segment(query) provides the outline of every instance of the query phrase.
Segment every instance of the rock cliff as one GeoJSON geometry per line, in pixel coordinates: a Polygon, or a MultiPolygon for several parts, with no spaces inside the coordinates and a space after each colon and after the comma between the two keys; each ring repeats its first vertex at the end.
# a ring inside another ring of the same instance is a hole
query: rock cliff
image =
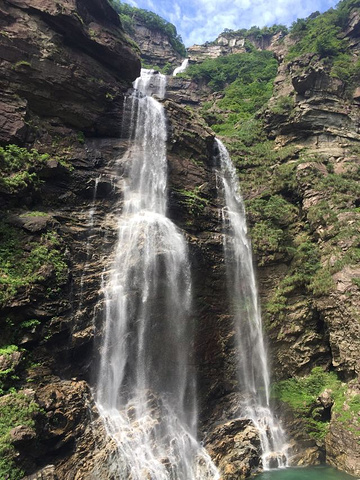
{"type": "MultiPolygon", "coordinates": [[[[44,0],[8,0],[1,5],[0,57],[2,98],[0,199],[2,204],[0,227],[1,293],[0,410],[8,419],[8,426],[3,432],[1,474],[10,478],[46,479],[109,478],[106,463],[116,456],[115,444],[107,438],[89,386],[94,385],[103,309],[101,293],[102,272],[107,272],[117,234],[115,199],[122,199],[121,183],[116,180],[126,169],[128,106],[123,97],[141,68],[137,50],[122,29],[117,15],[105,0],[50,1],[44,0]],[[10,255],[16,265],[8,264],[10,255]]],[[[237,165],[248,212],[273,371],[277,407],[281,412],[292,444],[293,463],[310,464],[323,460],[359,476],[358,424],[359,384],[359,187],[359,91],[333,76],[328,65],[313,53],[289,61],[284,59],[292,39],[270,36],[254,46],[274,51],[279,65],[272,99],[258,115],[266,134],[256,147],[240,144],[236,138],[224,137],[237,165]],[[312,393],[311,399],[300,397],[301,408],[285,395],[293,385],[296,392],[312,393]]],[[[189,244],[193,272],[200,421],[200,435],[227,480],[247,477],[259,468],[259,437],[247,420],[237,419],[238,407],[234,331],[226,294],[220,215],[221,199],[217,199],[214,166],[214,133],[199,115],[204,101],[213,102],[215,112],[224,92],[213,92],[207,82],[189,78],[169,78],[168,96],[164,101],[168,119],[169,215],[185,233],[189,244]]],[[[156,34],[139,26],[136,40],[151,63],[179,63],[176,55],[156,34]]],[[[213,45],[190,49],[192,62],[244,51],[245,39],[222,34],[213,45]]],[[[359,56],[359,15],[353,12],[345,30],[355,60],[359,56]]]]}
{"type": "MultiPolygon", "coordinates": [[[[132,36],[139,47],[141,52],[141,57],[146,65],[158,66],[160,69],[167,67],[173,69],[181,64],[184,58],[182,54],[176,51],[171,43],[168,35],[155,28],[149,28],[140,18],[134,17],[134,33],[132,36]]],[[[171,73],[169,70],[167,73],[171,73]]]]}
{"type": "MultiPolygon", "coordinates": [[[[279,399],[291,445],[292,462],[304,465],[325,461],[354,475],[359,475],[358,423],[359,365],[359,328],[358,209],[359,135],[360,129],[358,79],[335,72],[331,64],[318,54],[306,53],[288,61],[289,50],[295,39],[286,35],[281,42],[269,40],[255,47],[272,50],[278,62],[278,73],[274,81],[273,97],[252,122],[255,127],[259,121],[267,136],[245,142],[235,133],[224,138],[237,166],[247,206],[251,233],[258,266],[258,278],[275,384],[274,395],[279,399]],[[312,400],[306,398],[312,388],[312,400]]],[[[170,98],[199,110],[210,125],[230,115],[231,107],[224,113],[221,106],[225,92],[211,89],[203,78],[170,78],[168,90],[170,98]],[[202,107],[206,103],[211,106],[206,110],[202,107]]],[[[189,56],[193,63],[200,63],[205,59],[245,52],[245,37],[219,36],[215,43],[189,48],[189,56]]],[[[359,12],[355,10],[350,13],[341,37],[346,40],[351,61],[346,69],[351,72],[359,57],[359,12]]]]}

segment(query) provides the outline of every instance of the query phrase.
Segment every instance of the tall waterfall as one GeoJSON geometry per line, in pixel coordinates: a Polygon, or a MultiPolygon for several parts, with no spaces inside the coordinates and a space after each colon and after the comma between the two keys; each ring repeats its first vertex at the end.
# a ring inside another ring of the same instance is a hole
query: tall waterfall
{"type": "Polygon", "coordinates": [[[165,76],[143,69],[140,78],[135,81],[131,113],[131,145],[125,157],[129,166],[124,183],[123,211],[118,221],[118,239],[113,263],[104,288],[105,304],[105,322],[97,389],[97,404],[109,434],[116,442],[118,452],[109,469],[117,474],[111,478],[139,480],[147,478],[154,480],[213,480],[220,477],[209,456],[196,440],[197,417],[195,372],[191,364],[192,347],[191,284],[187,245],[183,235],[166,216],[167,178],[166,137],[166,121],[162,105],[149,95],[163,96],[165,92],[165,76]]]}
{"type": "Polygon", "coordinates": [[[252,259],[251,245],[247,233],[247,229],[244,204],[241,196],[236,171],[226,148],[220,140],[216,139],[219,152],[218,177],[220,181],[218,187],[224,199],[225,207],[222,209],[225,259],[227,274],[229,299],[234,317],[237,343],[238,373],[239,389],[242,395],[241,415],[252,420],[259,433],[262,450],[262,463],[265,470],[272,467],[285,467],[287,462],[285,438],[281,427],[274,417],[269,405],[269,375],[266,351],[262,331],[261,313],[252,259]]]}

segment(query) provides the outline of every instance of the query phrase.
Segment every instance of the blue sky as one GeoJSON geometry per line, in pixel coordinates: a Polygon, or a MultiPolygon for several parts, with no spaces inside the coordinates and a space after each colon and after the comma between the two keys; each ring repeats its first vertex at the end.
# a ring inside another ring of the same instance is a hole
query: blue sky
{"type": "Polygon", "coordinates": [[[318,10],[322,12],[337,4],[339,0],[190,0],[186,1],[176,0],[129,0],[124,2],[134,6],[152,11],[174,24],[187,47],[195,44],[199,44],[213,40],[226,28],[234,29],[249,28],[254,25],[261,27],[270,26],[276,23],[289,25],[298,18],[303,18],[318,10]]]}

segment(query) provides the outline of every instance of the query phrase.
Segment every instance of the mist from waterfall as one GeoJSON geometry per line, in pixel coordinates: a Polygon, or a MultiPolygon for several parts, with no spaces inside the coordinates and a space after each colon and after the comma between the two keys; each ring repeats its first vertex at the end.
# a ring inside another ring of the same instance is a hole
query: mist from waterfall
{"type": "Polygon", "coordinates": [[[262,463],[265,470],[274,467],[285,467],[287,463],[287,448],[284,433],[279,423],[274,417],[270,408],[269,397],[269,389],[270,383],[266,349],[264,343],[261,314],[252,257],[251,243],[247,234],[247,229],[244,203],[240,193],[240,188],[236,171],[226,148],[220,140],[216,139],[218,150],[218,162],[217,169],[219,194],[224,200],[224,206],[222,210],[224,255],[227,273],[228,293],[236,334],[236,347],[239,390],[242,396],[241,415],[252,420],[259,433],[262,450],[262,463]]]}
{"type": "Polygon", "coordinates": [[[96,394],[98,407],[109,435],[117,442],[117,457],[112,461],[111,470],[116,476],[111,478],[139,480],[147,478],[154,480],[217,480],[219,475],[209,456],[196,439],[197,423],[196,380],[192,357],[193,339],[192,298],[190,268],[186,241],[179,229],[166,217],[167,195],[166,121],[163,105],[149,95],[164,96],[166,84],[165,76],[152,71],[142,70],[141,75],[134,83],[134,92],[131,97],[130,133],[131,145],[124,157],[129,168],[125,174],[122,212],[118,220],[118,238],[113,262],[104,285],[105,308],[104,329],[96,394]]]}

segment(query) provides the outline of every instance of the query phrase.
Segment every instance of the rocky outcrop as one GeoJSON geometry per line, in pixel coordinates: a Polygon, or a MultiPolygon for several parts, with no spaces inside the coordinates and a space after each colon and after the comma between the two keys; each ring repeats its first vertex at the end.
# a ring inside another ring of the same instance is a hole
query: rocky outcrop
{"type": "Polygon", "coordinates": [[[121,29],[118,17],[105,0],[58,2],[15,0],[4,3],[1,7],[2,18],[1,25],[1,45],[0,49],[1,69],[0,85],[4,95],[1,102],[2,121],[0,143],[34,141],[34,137],[39,136],[31,124],[37,124],[36,116],[53,120],[49,123],[53,126],[61,124],[92,135],[115,135],[119,130],[119,123],[115,123],[115,118],[121,119],[121,109],[122,95],[139,72],[140,61],[121,29]]]}
{"type": "Polygon", "coordinates": [[[284,41],[285,33],[281,32],[273,34],[264,34],[259,36],[248,34],[246,36],[240,32],[233,32],[225,32],[218,36],[214,42],[208,42],[203,45],[195,45],[188,48],[188,56],[190,63],[201,63],[208,58],[215,58],[228,55],[247,52],[247,44],[250,44],[258,50],[268,50],[272,51],[279,56],[283,54],[287,47],[284,48],[284,41]]]}
{"type": "Polygon", "coordinates": [[[207,437],[207,447],[210,454],[216,463],[222,473],[223,480],[232,480],[248,478],[255,473],[261,468],[261,459],[260,461],[261,451],[260,442],[258,433],[252,422],[247,419],[237,419],[216,427],[207,437]]]}
{"type": "MultiPolygon", "coordinates": [[[[158,67],[161,69],[165,67],[172,67],[172,69],[181,65],[184,58],[180,53],[176,51],[170,41],[169,37],[166,33],[155,27],[150,29],[141,19],[135,16],[133,19],[133,32],[131,36],[135,41],[139,47],[141,52],[141,57],[145,64],[158,67]]],[[[166,73],[171,73],[170,71],[166,73]]]]}
{"type": "MultiPolygon", "coordinates": [[[[315,54],[307,54],[287,64],[280,66],[279,76],[275,80],[276,94],[269,103],[269,108],[265,114],[266,127],[271,137],[276,139],[279,144],[298,141],[319,148],[321,144],[325,145],[333,140],[333,147],[348,141],[359,141],[359,115],[357,106],[346,91],[344,82],[337,78],[332,77],[328,68],[315,54]]],[[[356,96],[352,91],[353,97],[356,101],[356,96]]]]}
{"type": "Polygon", "coordinates": [[[96,435],[92,434],[90,424],[97,417],[88,383],[91,376],[89,368],[94,338],[94,309],[99,300],[98,291],[101,283],[102,259],[94,250],[104,251],[114,243],[111,235],[105,236],[99,220],[94,242],[90,245],[86,239],[94,232],[89,214],[96,183],[98,199],[104,199],[103,207],[93,214],[100,219],[118,191],[111,178],[111,164],[127,145],[119,139],[122,126],[124,94],[141,71],[139,55],[123,32],[118,16],[106,0],[69,1],[63,2],[10,0],[1,4],[0,60],[1,64],[0,86],[3,94],[0,104],[0,144],[5,145],[12,143],[36,148],[38,153],[33,154],[15,146],[11,154],[1,151],[1,248],[8,249],[14,263],[5,273],[2,266],[1,316],[1,347],[9,345],[0,356],[1,391],[17,391],[3,397],[1,407],[10,411],[14,401],[19,402],[20,417],[15,411],[5,434],[7,441],[0,454],[7,460],[3,465],[20,478],[22,471],[34,478],[73,478],[80,465],[86,446],[100,444],[105,428],[99,424],[96,435]],[[86,277],[87,288],[81,287],[86,277]]]}
{"type": "MultiPolygon", "coordinates": [[[[9,460],[24,470],[29,479],[108,478],[107,461],[117,455],[114,442],[107,438],[88,385],[94,385],[103,309],[100,281],[110,265],[122,195],[120,176],[126,173],[127,121],[128,106],[122,98],[139,71],[139,59],[120,27],[118,17],[105,0],[51,2],[46,0],[8,0],[1,7],[1,86],[4,94],[1,101],[0,142],[22,144],[50,154],[39,166],[29,168],[28,175],[37,174],[38,183],[22,185],[17,193],[0,183],[0,194],[6,227],[20,241],[21,255],[16,257],[26,272],[37,245],[42,264],[34,262],[33,278],[2,300],[2,344],[17,344],[19,348],[0,355],[0,369],[5,372],[2,389],[15,388],[39,407],[31,422],[16,424],[9,432],[9,460]]],[[[274,139],[278,148],[288,144],[291,152],[281,158],[252,158],[238,162],[244,195],[249,204],[259,199],[269,203],[274,194],[292,207],[290,216],[283,207],[277,224],[287,242],[281,249],[273,246],[270,227],[262,237],[267,249],[257,251],[261,295],[275,380],[308,375],[314,366],[337,372],[345,384],[344,417],[335,413],[333,401],[328,402],[325,390],[315,401],[315,412],[330,430],[325,439],[310,439],[306,424],[287,407],[280,409],[288,429],[295,464],[312,464],[323,460],[358,475],[356,398],[359,369],[359,341],[358,194],[359,91],[349,91],[343,81],[333,78],[327,66],[312,54],[280,65],[273,98],[263,117],[269,137],[274,139]]],[[[214,168],[214,134],[189,106],[201,106],[202,99],[216,98],[207,87],[183,78],[170,78],[168,99],[163,102],[168,116],[169,214],[188,239],[193,275],[196,363],[198,370],[200,435],[226,479],[244,478],[259,470],[259,438],[248,420],[240,419],[233,320],[228,309],[220,216],[222,201],[217,196],[214,168]]],[[[149,63],[178,65],[181,60],[162,36],[138,25],[142,40],[137,39],[149,63]]],[[[246,42],[221,35],[215,45],[192,50],[193,61],[243,50],[246,42]]],[[[358,44],[358,15],[354,14],[346,31],[355,52],[358,44]]],[[[269,39],[256,48],[272,48],[281,62],[284,46],[269,39]]],[[[259,218],[253,212],[249,219],[253,233],[259,218]]]]}

